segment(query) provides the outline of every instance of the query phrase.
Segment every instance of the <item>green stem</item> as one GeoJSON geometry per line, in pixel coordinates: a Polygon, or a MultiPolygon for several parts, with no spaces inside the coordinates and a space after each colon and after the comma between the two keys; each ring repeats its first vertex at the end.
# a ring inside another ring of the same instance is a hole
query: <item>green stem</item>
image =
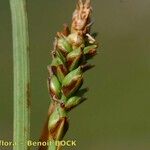
{"type": "Polygon", "coordinates": [[[13,62],[14,82],[14,126],[13,139],[15,143],[14,147],[12,148],[15,150],[26,150],[28,149],[26,141],[29,140],[30,132],[30,123],[29,119],[30,115],[30,83],[29,62],[29,53],[28,48],[29,44],[28,35],[28,27],[26,11],[26,1],[24,0],[10,0],[11,14],[12,18],[12,22],[13,42],[13,62]]]}

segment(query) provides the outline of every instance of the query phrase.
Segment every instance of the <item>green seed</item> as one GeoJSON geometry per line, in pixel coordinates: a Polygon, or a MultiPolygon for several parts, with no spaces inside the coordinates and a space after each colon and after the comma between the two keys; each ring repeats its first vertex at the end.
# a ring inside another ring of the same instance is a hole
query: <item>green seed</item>
{"type": "Polygon", "coordinates": [[[77,48],[79,49],[76,49],[71,52],[67,55],[67,64],[69,71],[71,71],[77,68],[77,65],[78,67],[81,61],[81,59],[83,55],[82,56],[83,53],[81,49],[82,48],[77,48]]]}
{"type": "Polygon", "coordinates": [[[74,96],[70,98],[69,99],[66,103],[65,106],[66,110],[70,110],[78,105],[82,102],[82,98],[78,96],[74,96]]]}
{"type": "Polygon", "coordinates": [[[78,68],[72,71],[66,76],[62,82],[62,88],[63,94],[67,97],[69,97],[77,91],[81,86],[83,81],[83,77],[81,67],[78,67],[78,68]]]}
{"type": "Polygon", "coordinates": [[[49,87],[50,93],[52,97],[54,96],[58,98],[60,97],[61,86],[60,83],[55,75],[52,75],[52,76],[49,81],[49,87]]]}
{"type": "Polygon", "coordinates": [[[68,127],[67,115],[66,111],[62,108],[58,106],[57,106],[51,115],[49,119],[48,126],[49,131],[52,133],[55,131],[56,132],[57,130],[57,134],[53,135],[55,136],[54,138],[58,140],[62,138],[64,134],[63,134],[68,127]]]}
{"type": "Polygon", "coordinates": [[[65,37],[61,37],[63,38],[58,39],[58,44],[57,45],[59,49],[60,49],[63,54],[66,54],[72,51],[72,49],[71,45],[67,40],[65,37]]]}

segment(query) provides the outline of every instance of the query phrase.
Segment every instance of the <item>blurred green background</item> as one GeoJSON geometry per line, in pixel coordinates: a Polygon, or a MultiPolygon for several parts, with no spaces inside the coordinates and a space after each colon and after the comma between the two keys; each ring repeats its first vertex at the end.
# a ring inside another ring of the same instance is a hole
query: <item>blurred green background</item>
{"type": "MultiPolygon", "coordinates": [[[[79,150],[150,150],[150,0],[92,0],[93,10],[93,19],[95,23],[92,30],[99,33],[97,40],[100,44],[99,54],[90,62],[97,66],[85,75],[85,82],[84,87],[88,86],[90,90],[87,94],[88,100],[79,107],[70,113],[70,129],[66,135],[66,139],[77,139],[77,147],[68,148],[66,149],[79,150]]],[[[49,103],[49,99],[46,82],[48,75],[47,70],[47,66],[51,61],[49,55],[56,32],[62,30],[62,23],[71,23],[71,16],[75,6],[76,0],[28,0],[27,7],[29,23],[30,45],[31,78],[32,98],[31,123],[31,139],[37,141],[39,137],[43,124],[46,118],[49,103]]],[[[0,0],[0,139],[8,140],[12,140],[13,118],[13,95],[12,50],[11,27],[10,9],[8,0],[0,0]]],[[[11,148],[1,148],[0,149],[13,149],[11,148]]]]}

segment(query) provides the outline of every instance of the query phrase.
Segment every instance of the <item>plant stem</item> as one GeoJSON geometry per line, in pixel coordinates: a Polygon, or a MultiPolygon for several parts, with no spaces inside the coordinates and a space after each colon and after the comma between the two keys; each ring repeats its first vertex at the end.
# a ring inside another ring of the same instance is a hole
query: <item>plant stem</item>
{"type": "Polygon", "coordinates": [[[13,139],[16,144],[14,145],[13,149],[16,150],[26,150],[28,149],[26,141],[29,140],[30,132],[30,103],[30,82],[29,61],[29,52],[28,48],[29,44],[28,35],[28,27],[26,9],[26,1],[24,0],[10,0],[10,4],[12,20],[12,24],[13,42],[13,63],[14,83],[14,124],[13,139]]]}

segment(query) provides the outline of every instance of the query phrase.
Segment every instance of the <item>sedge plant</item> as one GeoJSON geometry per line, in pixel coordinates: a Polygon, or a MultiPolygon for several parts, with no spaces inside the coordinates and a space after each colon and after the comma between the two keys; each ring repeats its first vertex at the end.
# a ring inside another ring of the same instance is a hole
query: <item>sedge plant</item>
{"type": "Polygon", "coordinates": [[[93,66],[88,63],[88,60],[92,58],[96,54],[97,44],[94,38],[90,33],[90,29],[92,24],[91,19],[91,15],[92,9],[90,0],[86,0],[83,2],[82,0],[78,0],[77,6],[73,14],[71,26],[71,30],[67,25],[64,25],[64,28],[62,32],[58,32],[55,38],[54,47],[51,53],[52,57],[52,61],[48,68],[49,75],[48,80],[48,90],[50,95],[51,101],[48,114],[48,118],[41,136],[40,141],[46,141],[51,143],[47,146],[49,147],[40,146],[38,150],[60,150],[61,146],[60,145],[56,145],[56,141],[62,140],[66,133],[68,129],[69,125],[69,121],[68,116],[70,111],[71,111],[85,100],[83,96],[84,90],[81,88],[83,83],[84,72],[88,70],[93,67],[93,66]]]}

